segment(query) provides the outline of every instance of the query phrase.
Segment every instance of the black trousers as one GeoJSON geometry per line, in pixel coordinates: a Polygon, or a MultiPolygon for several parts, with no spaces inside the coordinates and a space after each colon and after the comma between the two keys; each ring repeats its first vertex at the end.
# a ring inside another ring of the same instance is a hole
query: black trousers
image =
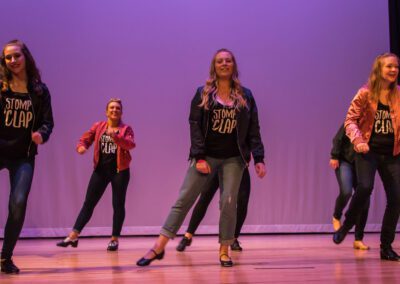
{"type": "Polygon", "coordinates": [[[125,205],[126,193],[130,177],[130,173],[129,168],[118,173],[114,172],[109,172],[96,169],[92,174],[88,186],[85,200],[82,208],[74,225],[73,230],[80,233],[92,216],[95,207],[104,193],[107,186],[111,181],[112,189],[113,221],[113,225],[112,236],[120,236],[120,235],[125,217],[125,205]]]}
{"type": "Polygon", "coordinates": [[[354,225],[358,216],[362,211],[372,192],[373,188],[376,171],[378,171],[384,186],[387,202],[382,224],[380,241],[381,241],[381,248],[390,248],[395,238],[395,232],[400,213],[400,155],[395,156],[378,154],[370,151],[368,154],[356,154],[356,172],[358,180],[358,184],[348,209],[345,220],[343,225],[345,229],[350,230],[354,225]]]}
{"type": "MultiPolygon", "coordinates": [[[[216,175],[209,185],[208,189],[201,193],[200,197],[196,205],[193,210],[192,214],[187,231],[192,234],[194,234],[205,215],[208,207],[212,200],[215,194],[219,187],[219,182],[218,175],[216,175]]],[[[250,182],[250,175],[247,167],[244,171],[239,190],[238,194],[237,205],[237,218],[234,238],[238,238],[239,235],[247,215],[247,211],[250,194],[251,183],[250,182]]]]}

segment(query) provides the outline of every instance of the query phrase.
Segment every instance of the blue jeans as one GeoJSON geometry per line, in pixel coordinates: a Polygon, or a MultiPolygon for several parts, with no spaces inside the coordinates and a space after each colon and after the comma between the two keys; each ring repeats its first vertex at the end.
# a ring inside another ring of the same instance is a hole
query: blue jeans
{"type": "MultiPolygon", "coordinates": [[[[335,208],[333,216],[337,219],[341,220],[342,213],[344,209],[348,203],[352,195],[353,188],[356,188],[357,180],[355,166],[353,163],[349,163],[343,160],[340,160],[339,168],[335,170],[336,177],[339,185],[340,192],[336,200],[335,204],[335,208]]],[[[355,229],[355,240],[362,240],[364,235],[364,231],[367,221],[370,202],[369,196],[360,214],[357,218],[355,229]]]]}
{"type": "MultiPolygon", "coordinates": [[[[202,192],[193,210],[191,218],[188,227],[187,232],[194,235],[197,229],[205,215],[209,205],[213,198],[219,187],[219,180],[217,175],[212,181],[208,189],[202,192]]],[[[251,186],[249,171],[247,167],[244,171],[243,175],[239,189],[237,203],[237,219],[234,237],[237,239],[239,236],[243,225],[247,215],[247,211],[250,194],[250,190],[251,186]]]]}
{"type": "Polygon", "coordinates": [[[9,259],[12,257],[15,246],[21,232],[23,226],[27,204],[28,197],[31,187],[34,171],[34,158],[9,160],[0,158],[0,170],[5,168],[9,171],[10,185],[11,189],[9,198],[8,211],[8,216],[4,232],[4,238],[1,255],[1,259],[9,259]]]}
{"type": "Polygon", "coordinates": [[[384,186],[387,202],[382,224],[380,241],[381,241],[381,248],[390,248],[394,240],[396,227],[400,213],[400,155],[395,156],[389,155],[378,154],[370,151],[366,154],[356,154],[356,170],[358,182],[355,192],[349,206],[343,226],[347,230],[351,229],[355,223],[357,218],[371,194],[373,189],[376,171],[378,171],[384,186]]]}
{"type": "Polygon", "coordinates": [[[220,159],[205,157],[211,168],[211,174],[202,174],[197,171],[195,167],[195,161],[192,160],[180,190],[178,199],[173,206],[161,230],[161,234],[169,238],[174,238],[177,232],[181,226],[188,212],[202,191],[206,191],[211,184],[214,177],[218,175],[221,192],[220,199],[219,242],[224,245],[231,245],[235,240],[234,236],[236,224],[236,209],[238,192],[244,168],[244,164],[240,156],[226,159],[220,159]]]}

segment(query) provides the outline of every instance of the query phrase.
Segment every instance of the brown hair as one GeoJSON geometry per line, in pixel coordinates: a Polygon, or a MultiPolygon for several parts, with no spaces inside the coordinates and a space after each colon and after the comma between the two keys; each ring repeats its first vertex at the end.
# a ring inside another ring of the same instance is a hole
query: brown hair
{"type": "MultiPolygon", "coordinates": [[[[376,101],[379,99],[379,94],[382,88],[382,75],[383,59],[390,57],[392,57],[396,58],[396,59],[399,64],[399,60],[398,56],[392,53],[385,53],[376,57],[373,63],[370,75],[369,76],[367,86],[371,93],[372,99],[376,101]]],[[[388,99],[391,101],[394,96],[396,95],[397,89],[397,82],[394,82],[389,85],[389,92],[388,99]]]]}
{"type": "Polygon", "coordinates": [[[2,76],[1,77],[3,82],[1,91],[8,91],[10,82],[12,79],[12,74],[6,65],[4,51],[7,46],[16,46],[20,47],[23,54],[25,58],[26,63],[25,67],[27,76],[28,83],[27,81],[28,86],[32,89],[35,94],[41,95],[43,92],[43,88],[39,69],[37,67],[34,59],[31,53],[27,47],[22,41],[16,39],[8,42],[4,47],[2,51],[0,64],[2,76]]]}
{"type": "Polygon", "coordinates": [[[121,99],[116,98],[112,98],[107,102],[106,106],[106,110],[108,110],[108,107],[110,103],[115,102],[119,104],[121,108],[121,112],[123,108],[121,99]]]}
{"type": "Polygon", "coordinates": [[[227,49],[223,48],[218,50],[217,50],[212,59],[210,66],[209,76],[203,89],[201,97],[201,102],[199,106],[205,109],[209,109],[209,101],[211,96],[212,101],[215,102],[216,98],[216,93],[218,89],[218,81],[219,79],[216,73],[215,66],[216,56],[222,52],[226,52],[230,54],[233,62],[233,73],[231,79],[231,92],[230,96],[234,103],[234,106],[237,110],[241,107],[248,107],[246,102],[241,84],[239,80],[239,74],[237,64],[235,57],[231,51],[227,49]]]}

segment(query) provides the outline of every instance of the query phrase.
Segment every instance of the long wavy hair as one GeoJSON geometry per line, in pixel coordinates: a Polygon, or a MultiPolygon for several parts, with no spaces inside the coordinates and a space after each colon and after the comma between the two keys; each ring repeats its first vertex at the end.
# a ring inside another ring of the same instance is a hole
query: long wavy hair
{"type": "Polygon", "coordinates": [[[227,49],[224,48],[217,50],[212,59],[210,66],[209,77],[206,82],[202,93],[201,102],[199,106],[209,110],[210,100],[214,103],[216,103],[216,96],[218,89],[218,83],[219,79],[217,75],[215,67],[216,57],[220,52],[226,52],[230,54],[232,58],[233,64],[233,73],[231,79],[231,89],[230,98],[233,100],[234,104],[233,104],[236,109],[247,107],[247,103],[244,97],[243,89],[239,80],[239,74],[237,64],[235,57],[231,51],[227,49]]]}
{"type": "Polygon", "coordinates": [[[16,39],[8,42],[4,47],[2,51],[0,65],[1,69],[0,71],[1,73],[2,87],[1,91],[4,92],[10,89],[10,82],[12,79],[12,72],[7,68],[5,60],[5,56],[4,51],[7,46],[16,46],[20,47],[23,54],[25,58],[25,66],[27,77],[27,83],[29,88],[32,89],[35,94],[40,95],[43,93],[43,87],[41,79],[40,72],[36,65],[35,61],[31,53],[27,47],[22,41],[16,39]]]}
{"type": "MultiPolygon", "coordinates": [[[[398,56],[392,53],[385,53],[376,57],[373,63],[372,67],[371,72],[368,79],[367,86],[370,91],[372,99],[375,101],[378,101],[380,92],[382,89],[382,84],[383,82],[382,75],[383,59],[390,57],[396,58],[397,62],[400,63],[398,56]]],[[[397,92],[397,80],[389,85],[389,93],[388,98],[391,102],[397,92]]]]}

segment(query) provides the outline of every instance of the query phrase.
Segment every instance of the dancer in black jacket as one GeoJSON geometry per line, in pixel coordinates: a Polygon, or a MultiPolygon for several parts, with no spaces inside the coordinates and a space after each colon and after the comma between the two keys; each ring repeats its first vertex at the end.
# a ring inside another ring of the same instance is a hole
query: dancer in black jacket
{"type": "Polygon", "coordinates": [[[35,156],[37,152],[37,145],[43,144],[48,140],[54,126],[51,105],[50,94],[46,86],[42,83],[39,71],[31,54],[25,44],[18,40],[14,40],[7,43],[3,49],[1,57],[1,74],[2,82],[1,86],[0,153],[0,170],[5,169],[9,170],[11,191],[8,205],[9,211],[4,233],[4,239],[1,254],[1,272],[8,273],[18,273],[19,269],[14,264],[12,260],[13,251],[23,226],[28,198],[34,172],[35,156]]]}

